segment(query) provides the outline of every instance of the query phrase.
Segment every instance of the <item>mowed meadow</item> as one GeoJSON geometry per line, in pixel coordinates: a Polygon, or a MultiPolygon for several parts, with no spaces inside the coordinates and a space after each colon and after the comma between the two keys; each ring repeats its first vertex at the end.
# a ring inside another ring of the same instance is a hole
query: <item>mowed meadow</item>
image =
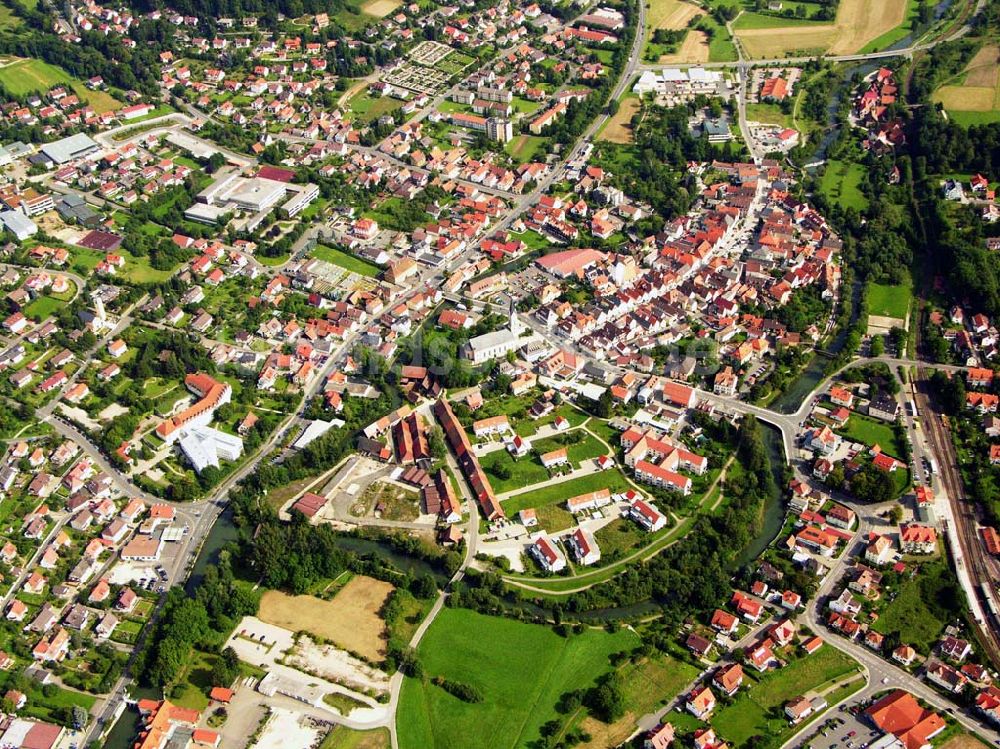
{"type": "Polygon", "coordinates": [[[408,677],[404,682],[397,715],[400,749],[466,749],[473,744],[483,749],[509,749],[531,745],[539,740],[541,725],[558,717],[555,707],[564,692],[592,687],[599,677],[611,669],[610,658],[614,653],[633,650],[639,643],[637,635],[624,629],[612,635],[603,630],[589,629],[580,634],[562,638],[550,628],[503,618],[486,616],[469,610],[444,608],[419,644],[418,652],[425,674],[423,681],[408,677]],[[437,676],[476,687],[484,696],[480,703],[466,703],[430,682],[437,676]]]}

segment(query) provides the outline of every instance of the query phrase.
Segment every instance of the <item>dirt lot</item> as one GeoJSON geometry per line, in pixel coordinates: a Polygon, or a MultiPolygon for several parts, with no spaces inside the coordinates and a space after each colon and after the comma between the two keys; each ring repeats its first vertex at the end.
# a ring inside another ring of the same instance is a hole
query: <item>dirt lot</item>
{"type": "Polygon", "coordinates": [[[633,134],[629,124],[632,117],[640,109],[640,101],[636,98],[626,98],[621,102],[618,112],[608,122],[601,134],[599,139],[614,143],[627,144],[632,142],[633,134]]]}
{"type": "Polygon", "coordinates": [[[986,745],[970,734],[962,734],[953,737],[945,743],[941,745],[940,749],[985,749],[986,745]]]}
{"type": "Polygon", "coordinates": [[[398,8],[402,3],[397,0],[369,0],[361,6],[361,12],[377,18],[384,18],[398,8]]]}
{"type": "Polygon", "coordinates": [[[839,6],[835,23],[831,25],[802,25],[772,28],[744,29],[737,32],[749,55],[757,58],[778,57],[792,51],[822,49],[833,55],[850,54],[859,50],[876,38],[900,25],[905,20],[906,0],[886,0],[876,3],[865,0],[842,0],[839,6]]]}
{"type": "Polygon", "coordinates": [[[341,589],[330,602],[308,595],[291,596],[279,591],[267,591],[261,599],[259,618],[266,622],[294,631],[303,630],[373,661],[379,661],[384,651],[384,624],[378,613],[393,588],[391,584],[363,576],[357,576],[341,589]]]}
{"type": "Polygon", "coordinates": [[[703,31],[690,30],[676,53],[668,55],[660,55],[659,64],[691,63],[702,63],[708,61],[710,52],[708,36],[703,31]]]}
{"type": "Polygon", "coordinates": [[[705,12],[700,8],[692,3],[681,0],[651,0],[648,15],[648,22],[651,29],[660,29],[679,30],[687,27],[691,19],[705,12]]]}

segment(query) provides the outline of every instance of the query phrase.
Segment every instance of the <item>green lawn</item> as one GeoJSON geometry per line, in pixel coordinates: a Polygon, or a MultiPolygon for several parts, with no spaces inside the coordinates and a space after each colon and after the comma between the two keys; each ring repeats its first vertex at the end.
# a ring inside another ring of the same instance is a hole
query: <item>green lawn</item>
{"type": "Polygon", "coordinates": [[[547,139],[542,137],[524,134],[516,135],[516,136],[505,145],[505,150],[512,158],[521,163],[526,163],[534,161],[544,156],[539,154],[547,143],[547,139]]]}
{"type": "MultiPolygon", "coordinates": [[[[798,26],[809,26],[832,25],[834,21],[820,21],[807,18],[788,17],[754,12],[743,12],[733,25],[735,30],[786,28],[793,29],[798,26]]],[[[783,9],[790,7],[794,10],[795,5],[801,5],[810,10],[816,10],[818,6],[810,3],[796,3],[786,0],[783,4],[783,9]]]]}
{"type": "Polygon", "coordinates": [[[51,296],[40,296],[34,300],[24,308],[23,312],[25,316],[40,322],[57,312],[66,303],[51,296]]]}
{"type": "Polygon", "coordinates": [[[978,125],[982,125],[1000,122],[1000,110],[996,109],[984,112],[964,111],[948,111],[947,114],[950,119],[956,123],[964,127],[968,127],[978,125]]]}
{"type": "MultiPolygon", "coordinates": [[[[584,413],[569,405],[565,404],[558,407],[545,416],[538,419],[524,418],[518,420],[514,425],[515,432],[522,437],[531,437],[543,426],[550,424],[559,416],[564,417],[571,427],[576,427],[584,423],[588,417],[584,413]]],[[[518,238],[527,243],[526,237],[535,232],[526,232],[518,238]]]]}
{"type": "Polygon", "coordinates": [[[560,442],[558,437],[545,438],[533,443],[533,447],[540,455],[557,449],[561,447],[566,447],[569,460],[577,467],[582,461],[594,459],[603,455],[607,455],[609,451],[596,437],[581,429],[574,433],[583,433],[583,438],[579,442],[564,444],[560,442]]]}
{"type": "Polygon", "coordinates": [[[408,677],[404,682],[398,711],[399,741],[401,749],[463,749],[473,744],[484,749],[532,746],[541,740],[539,728],[548,721],[560,718],[554,707],[564,692],[589,687],[610,668],[609,655],[633,648],[640,643],[636,635],[626,629],[612,635],[595,629],[567,638],[558,637],[551,629],[504,618],[490,617],[466,610],[445,608],[429,629],[418,650],[427,677],[424,682],[408,677]],[[470,705],[429,682],[436,676],[470,684],[482,691],[483,701],[470,705]]]}
{"type": "Polygon", "coordinates": [[[348,107],[359,123],[366,124],[375,120],[382,115],[399,109],[404,103],[400,100],[389,97],[374,97],[366,91],[362,91],[351,99],[348,103],[348,107]]]}
{"type": "Polygon", "coordinates": [[[869,446],[879,445],[886,452],[892,456],[899,458],[903,453],[902,447],[898,443],[894,432],[890,424],[852,412],[845,427],[836,431],[854,441],[861,442],[869,446]]]}
{"type": "Polygon", "coordinates": [[[336,725],[320,744],[320,749],[388,749],[390,745],[389,729],[381,728],[365,731],[355,730],[342,725],[336,725]]]}
{"type": "Polygon", "coordinates": [[[548,471],[541,465],[537,455],[530,454],[515,460],[506,449],[500,449],[480,457],[480,463],[488,475],[492,486],[497,493],[503,493],[544,481],[549,477],[548,471]],[[502,478],[497,474],[505,469],[510,472],[507,478],[502,478]]]}
{"type": "Polygon", "coordinates": [[[779,105],[773,103],[761,102],[746,105],[746,120],[778,125],[788,128],[792,127],[792,118],[791,114],[785,114],[779,105]]]}
{"type": "Polygon", "coordinates": [[[846,209],[851,207],[861,212],[868,207],[868,201],[860,188],[865,172],[864,168],[858,163],[834,160],[830,160],[827,164],[820,183],[820,191],[833,203],[837,204],[846,209]]]}
{"type": "Polygon", "coordinates": [[[909,284],[897,285],[889,285],[874,283],[869,283],[867,297],[869,310],[869,314],[906,320],[912,296],[912,291],[909,284]]]}
{"type": "Polygon", "coordinates": [[[313,257],[336,265],[359,275],[370,277],[375,277],[382,271],[379,267],[358,257],[335,248],[322,245],[317,245],[311,253],[313,257]]]}
{"type": "Polygon", "coordinates": [[[558,504],[572,497],[606,488],[613,493],[624,492],[633,489],[619,469],[611,469],[568,480],[560,483],[515,495],[503,501],[503,506],[508,516],[514,515],[522,509],[530,507],[541,507],[552,504],[558,504]]]}
{"type": "Polygon", "coordinates": [[[763,674],[754,684],[749,673],[734,701],[716,712],[711,722],[721,736],[736,746],[745,746],[753,735],[763,738],[758,747],[779,747],[792,731],[781,709],[785,703],[797,696],[848,674],[857,668],[856,662],[830,646],[826,646],[812,655],[799,658],[780,669],[763,674]]]}

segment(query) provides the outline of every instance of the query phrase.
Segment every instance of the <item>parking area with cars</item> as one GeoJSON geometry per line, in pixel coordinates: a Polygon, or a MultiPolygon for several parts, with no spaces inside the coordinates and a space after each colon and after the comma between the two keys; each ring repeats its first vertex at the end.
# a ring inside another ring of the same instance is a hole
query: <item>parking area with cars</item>
{"type": "Polygon", "coordinates": [[[876,730],[859,715],[852,714],[845,706],[835,711],[815,728],[810,736],[801,744],[812,749],[862,749],[880,736],[880,732],[876,730]]]}

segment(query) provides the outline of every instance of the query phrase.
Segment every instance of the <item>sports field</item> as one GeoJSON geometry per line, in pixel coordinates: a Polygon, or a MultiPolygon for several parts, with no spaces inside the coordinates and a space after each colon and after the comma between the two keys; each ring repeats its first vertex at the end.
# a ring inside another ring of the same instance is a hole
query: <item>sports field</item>
{"type": "Polygon", "coordinates": [[[565,721],[554,709],[562,693],[588,688],[610,668],[609,655],[632,649],[640,643],[636,634],[624,629],[612,635],[602,630],[590,630],[565,638],[555,634],[551,628],[483,615],[464,609],[444,608],[431,626],[417,649],[426,675],[424,680],[405,679],[396,718],[401,749],[462,749],[474,745],[483,749],[503,749],[541,745],[540,726],[551,720],[565,721]],[[478,703],[464,702],[430,682],[439,676],[478,688],[484,698],[478,703]]]}
{"type": "Polygon", "coordinates": [[[933,93],[932,100],[942,104],[950,117],[960,124],[966,125],[1000,121],[1000,72],[997,67],[1000,62],[1000,48],[995,44],[990,44],[981,48],[960,74],[947,82],[933,93]]]}
{"type": "Polygon", "coordinates": [[[380,660],[384,647],[384,623],[378,613],[393,588],[391,584],[364,576],[355,576],[329,601],[306,595],[291,596],[280,591],[269,590],[262,596],[258,615],[261,620],[293,631],[305,631],[329,641],[342,648],[361,655],[373,661],[380,660]]]}
{"type": "Polygon", "coordinates": [[[875,3],[868,0],[842,0],[839,4],[835,22],[831,24],[825,24],[775,18],[773,23],[755,23],[750,20],[743,23],[757,28],[740,27],[738,23],[736,33],[751,58],[767,58],[782,57],[794,52],[812,52],[821,51],[831,55],[848,54],[858,51],[871,42],[899,26],[905,21],[907,12],[907,0],[881,0],[875,3]]]}

